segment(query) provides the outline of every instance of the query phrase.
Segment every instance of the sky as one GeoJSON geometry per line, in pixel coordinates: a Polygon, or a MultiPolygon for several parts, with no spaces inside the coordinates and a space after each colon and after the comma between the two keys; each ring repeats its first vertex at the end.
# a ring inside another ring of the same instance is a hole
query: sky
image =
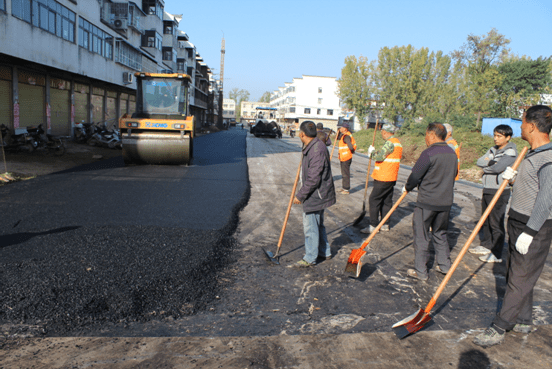
{"type": "Polygon", "coordinates": [[[427,47],[431,51],[449,53],[462,47],[469,35],[485,35],[493,28],[511,40],[509,47],[517,55],[534,58],[552,56],[552,0],[466,0],[462,1],[436,0],[247,0],[194,0],[165,0],[165,11],[172,14],[184,14],[178,28],[185,32],[211,70],[220,78],[221,40],[225,37],[224,98],[235,88],[249,91],[251,101],[257,101],[266,90],[272,92],[295,78],[310,75],[340,78],[346,56],[364,56],[370,60],[377,60],[379,51],[383,47],[411,45],[417,48],[427,47]]]}

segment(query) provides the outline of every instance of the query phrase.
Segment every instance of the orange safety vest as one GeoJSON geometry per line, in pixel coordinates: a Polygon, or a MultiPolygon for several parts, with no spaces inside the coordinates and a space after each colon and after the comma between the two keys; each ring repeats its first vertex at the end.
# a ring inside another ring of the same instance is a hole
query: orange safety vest
{"type": "Polygon", "coordinates": [[[456,155],[457,155],[458,161],[458,172],[456,176],[455,181],[459,180],[460,164],[460,149],[458,143],[452,138],[447,141],[447,144],[450,144],[454,146],[456,155]]]}
{"type": "Polygon", "coordinates": [[[355,151],[357,148],[357,146],[354,138],[350,132],[346,132],[348,133],[342,135],[340,140],[339,141],[338,149],[339,159],[342,162],[347,161],[352,158],[352,153],[349,148],[347,144],[344,141],[345,136],[349,136],[351,140],[352,145],[355,151]]]}
{"type": "Polygon", "coordinates": [[[403,148],[398,138],[392,137],[388,140],[394,144],[394,151],[387,156],[383,161],[377,162],[375,164],[374,170],[371,177],[375,180],[387,182],[397,181],[397,180],[403,148]]]}

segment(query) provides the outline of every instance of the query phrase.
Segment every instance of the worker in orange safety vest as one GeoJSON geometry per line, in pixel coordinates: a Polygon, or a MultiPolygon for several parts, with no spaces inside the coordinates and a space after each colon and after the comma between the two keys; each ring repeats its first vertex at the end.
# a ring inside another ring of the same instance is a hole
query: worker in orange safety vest
{"type": "Polygon", "coordinates": [[[457,142],[452,136],[453,131],[453,127],[450,124],[446,123],[444,124],[443,124],[447,131],[447,136],[445,140],[448,145],[454,150],[458,159],[458,172],[456,176],[455,181],[459,180],[460,166],[460,147],[457,142]]]}
{"type": "Polygon", "coordinates": [[[339,192],[348,196],[350,187],[350,168],[352,161],[353,154],[357,148],[355,140],[351,133],[349,131],[349,125],[346,121],[339,124],[338,135],[339,135],[338,154],[340,163],[342,178],[342,190],[339,192]]]}
{"type": "MultiPolygon", "coordinates": [[[[372,144],[368,150],[368,157],[375,160],[374,170],[372,174],[373,182],[373,189],[369,197],[369,206],[370,224],[367,228],[360,230],[363,233],[371,234],[375,228],[392,207],[394,187],[396,183],[400,166],[400,161],[402,157],[402,146],[399,140],[394,135],[398,128],[392,124],[387,123],[382,128],[380,132],[382,137],[386,141],[382,148],[377,153],[372,144]]],[[[389,231],[390,217],[380,230],[389,231]]]]}

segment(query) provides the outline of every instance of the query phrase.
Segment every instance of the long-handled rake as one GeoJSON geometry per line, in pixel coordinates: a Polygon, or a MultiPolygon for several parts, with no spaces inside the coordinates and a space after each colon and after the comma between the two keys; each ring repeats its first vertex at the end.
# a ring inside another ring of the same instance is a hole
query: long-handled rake
{"type": "MultiPolygon", "coordinates": [[[[508,180],[504,180],[493,198],[458,255],[454,262],[435,293],[424,310],[420,308],[417,312],[402,320],[393,325],[392,327],[397,337],[401,339],[422,329],[432,318],[430,312],[436,303],[440,295],[467,251],[504,190],[508,183],[508,180]]],[[[524,147],[512,167],[515,171],[517,169],[529,148],[524,147]]]]}
{"type": "Polygon", "coordinates": [[[364,249],[378,232],[382,226],[390,217],[408,193],[404,191],[403,193],[390,210],[381,221],[375,228],[374,230],[369,236],[362,244],[360,248],[352,250],[347,263],[345,270],[345,272],[351,274],[357,278],[360,274],[362,265],[362,257],[367,253],[364,249]]]}
{"type": "Polygon", "coordinates": [[[280,236],[275,254],[270,251],[263,250],[272,263],[280,264],[279,259],[279,254],[288,220],[293,202],[296,192],[296,190],[299,179],[301,168],[303,155],[302,156],[298,168],[294,184],[292,190],[287,210],[283,224],[280,236]]]}
{"type": "Polygon", "coordinates": [[[339,133],[337,129],[336,135],[333,146],[330,156],[330,160],[332,161],[333,155],[334,150],[336,145],[339,134],[339,133]]]}
{"type": "MultiPolygon", "coordinates": [[[[358,217],[353,223],[353,225],[356,225],[362,221],[365,216],[366,212],[366,201],[367,191],[370,173],[370,169],[372,161],[370,157],[369,160],[366,177],[365,187],[363,199],[363,206],[361,214],[358,217]]],[[[374,145],[379,123],[377,118],[377,120],[373,136],[372,142],[372,146],[374,145]]]]}

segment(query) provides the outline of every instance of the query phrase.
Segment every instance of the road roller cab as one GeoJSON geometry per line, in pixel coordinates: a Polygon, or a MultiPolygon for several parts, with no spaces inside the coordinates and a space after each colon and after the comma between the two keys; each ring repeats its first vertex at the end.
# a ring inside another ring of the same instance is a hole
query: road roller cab
{"type": "Polygon", "coordinates": [[[123,159],[126,164],[191,164],[193,149],[194,125],[193,117],[188,115],[188,91],[191,78],[185,74],[136,73],[137,85],[136,112],[131,115],[126,114],[121,117],[119,124],[122,133],[123,159]]]}

